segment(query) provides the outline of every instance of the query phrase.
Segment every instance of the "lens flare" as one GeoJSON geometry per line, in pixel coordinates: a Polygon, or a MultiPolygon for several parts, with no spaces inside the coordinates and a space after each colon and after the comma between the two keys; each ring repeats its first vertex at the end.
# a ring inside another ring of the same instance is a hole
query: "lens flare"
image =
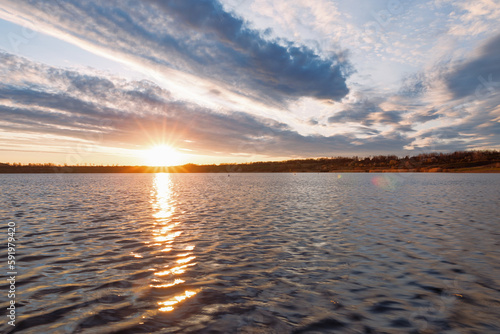
{"type": "Polygon", "coordinates": [[[397,180],[393,177],[389,175],[384,175],[382,176],[377,176],[373,177],[371,181],[373,185],[381,189],[387,190],[391,190],[396,188],[397,184],[397,180]]]}

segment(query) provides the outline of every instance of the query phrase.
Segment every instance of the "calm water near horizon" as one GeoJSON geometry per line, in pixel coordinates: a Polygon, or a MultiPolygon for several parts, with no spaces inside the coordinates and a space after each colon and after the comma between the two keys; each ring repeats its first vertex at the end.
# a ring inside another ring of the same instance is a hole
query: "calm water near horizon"
{"type": "MultiPolygon", "coordinates": [[[[500,174],[339,174],[119,174],[0,174],[0,213],[6,246],[7,222],[15,221],[17,234],[16,332],[28,333],[500,333],[500,174]]],[[[8,284],[1,283],[0,332],[8,333],[14,328],[6,324],[8,284]]],[[[5,261],[7,252],[5,245],[0,251],[5,261]]]]}

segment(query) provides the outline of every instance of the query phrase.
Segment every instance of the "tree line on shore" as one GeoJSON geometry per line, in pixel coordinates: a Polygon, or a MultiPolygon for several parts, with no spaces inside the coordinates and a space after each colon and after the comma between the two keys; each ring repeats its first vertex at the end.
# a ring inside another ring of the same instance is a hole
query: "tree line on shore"
{"type": "Polygon", "coordinates": [[[185,173],[224,173],[247,172],[444,172],[481,171],[500,172],[500,151],[490,150],[483,150],[479,151],[459,151],[451,153],[428,153],[411,156],[399,157],[395,155],[380,155],[369,157],[338,157],[307,159],[298,159],[282,161],[266,161],[237,164],[218,164],[204,165],[188,164],[180,166],[168,167],[133,166],[77,165],[73,166],[57,165],[49,163],[39,164],[0,163],[0,173],[151,173],[162,172],[185,173]]]}

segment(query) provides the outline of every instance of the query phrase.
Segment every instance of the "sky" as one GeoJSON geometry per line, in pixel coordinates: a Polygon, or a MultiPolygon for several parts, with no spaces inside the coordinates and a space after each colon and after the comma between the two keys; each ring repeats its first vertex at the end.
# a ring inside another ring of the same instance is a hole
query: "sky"
{"type": "Polygon", "coordinates": [[[443,0],[416,1],[400,0],[175,0],[156,1],[3,0],[0,4],[0,162],[27,163],[138,165],[149,164],[174,164],[194,163],[205,164],[343,156],[371,156],[383,154],[416,155],[421,153],[500,148],[500,0],[459,1],[443,0]]]}

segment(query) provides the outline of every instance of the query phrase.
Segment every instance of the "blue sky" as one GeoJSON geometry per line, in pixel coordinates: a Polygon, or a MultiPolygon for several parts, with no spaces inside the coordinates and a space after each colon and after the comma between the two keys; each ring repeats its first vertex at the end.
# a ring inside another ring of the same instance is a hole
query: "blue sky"
{"type": "Polygon", "coordinates": [[[142,164],[148,148],[165,144],[177,150],[176,162],[219,163],[346,155],[368,156],[382,154],[412,155],[425,152],[476,149],[500,149],[500,2],[492,0],[471,1],[425,1],[393,0],[384,1],[226,0],[128,1],[6,1],[0,3],[0,74],[0,162],[24,162],[142,164]]]}

